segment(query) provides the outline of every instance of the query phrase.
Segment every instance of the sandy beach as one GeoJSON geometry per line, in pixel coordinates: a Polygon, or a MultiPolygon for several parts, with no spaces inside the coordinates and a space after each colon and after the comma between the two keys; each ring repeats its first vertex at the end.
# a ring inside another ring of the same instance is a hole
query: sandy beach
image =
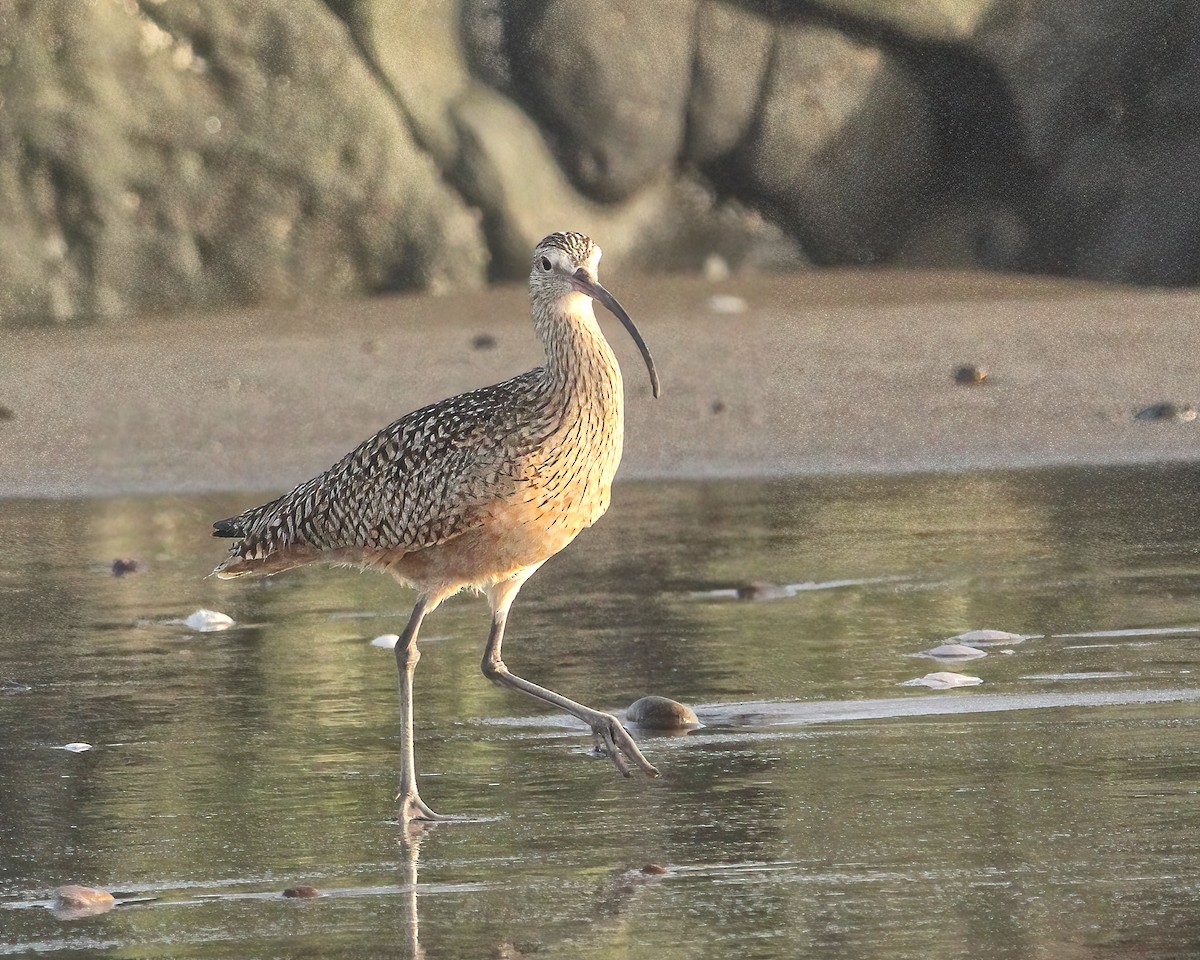
{"type": "MultiPolygon", "coordinates": [[[[1065,280],[950,272],[834,271],[756,276],[714,283],[693,277],[604,277],[637,322],[657,359],[664,395],[654,401],[637,351],[616,322],[599,313],[623,366],[628,397],[624,478],[960,469],[1059,464],[1104,464],[1191,459],[1200,456],[1200,422],[1135,420],[1134,413],[1150,404],[1200,402],[1200,365],[1195,346],[1200,293],[1108,287],[1065,280]],[[952,374],[962,364],[979,364],[989,373],[981,386],[956,385],[952,374]]],[[[420,405],[519,373],[541,361],[522,286],[467,295],[407,297],[167,318],[83,328],[8,331],[0,371],[0,493],[7,496],[72,496],[116,493],[286,488],[318,472],[376,429],[420,405]]]]}

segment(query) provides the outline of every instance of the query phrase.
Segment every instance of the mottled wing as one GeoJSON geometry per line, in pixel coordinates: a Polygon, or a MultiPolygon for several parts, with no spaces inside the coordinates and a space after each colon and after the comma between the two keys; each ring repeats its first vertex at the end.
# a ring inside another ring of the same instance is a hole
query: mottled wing
{"type": "Polygon", "coordinates": [[[524,481],[522,456],[548,432],[552,417],[542,407],[542,392],[534,389],[535,372],[419,409],[387,426],[322,474],[274,501],[214,525],[214,535],[241,537],[217,573],[250,572],[276,554],[290,552],[314,558],[325,552],[353,548],[409,551],[440,544],[482,523],[489,507],[512,496],[524,481]]]}

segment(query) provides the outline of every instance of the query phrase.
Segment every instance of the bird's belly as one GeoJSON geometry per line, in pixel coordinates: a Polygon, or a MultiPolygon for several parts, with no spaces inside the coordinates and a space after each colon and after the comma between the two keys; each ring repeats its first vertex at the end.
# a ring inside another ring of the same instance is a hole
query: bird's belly
{"type": "Polygon", "coordinates": [[[484,589],[529,567],[538,565],[564,548],[596,518],[575,511],[566,515],[533,501],[501,501],[488,511],[488,519],[479,526],[443,543],[399,556],[380,556],[371,565],[384,567],[399,579],[431,594],[449,594],[463,588],[484,589]]]}

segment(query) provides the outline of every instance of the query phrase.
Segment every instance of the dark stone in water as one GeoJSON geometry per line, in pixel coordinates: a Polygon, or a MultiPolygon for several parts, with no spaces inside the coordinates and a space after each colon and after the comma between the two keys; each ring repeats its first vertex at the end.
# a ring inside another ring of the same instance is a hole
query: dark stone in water
{"type": "Polygon", "coordinates": [[[699,725],[699,721],[692,709],[679,702],[658,696],[646,696],[634,702],[626,711],[626,718],[630,722],[649,729],[679,730],[699,725]]]}
{"type": "Polygon", "coordinates": [[[646,863],[641,869],[641,873],[649,875],[665,875],[668,871],[666,867],[657,863],[646,863]]]}
{"type": "Polygon", "coordinates": [[[282,895],[286,898],[310,898],[319,897],[320,893],[315,887],[308,885],[296,885],[296,886],[285,889],[282,895]]]}
{"type": "Polygon", "coordinates": [[[140,563],[136,559],[130,558],[116,558],[112,563],[111,571],[113,575],[119,577],[131,573],[140,571],[140,563]]]}
{"type": "Polygon", "coordinates": [[[495,348],[497,345],[497,340],[492,334],[486,333],[482,333],[475,336],[472,341],[472,347],[477,350],[486,350],[495,348]]]}
{"type": "Polygon", "coordinates": [[[14,414],[12,410],[6,406],[0,405],[0,421],[6,421],[14,419],[14,414]]]}
{"type": "Polygon", "coordinates": [[[759,582],[740,585],[736,589],[738,600],[758,601],[780,599],[790,597],[791,593],[784,587],[774,584],[759,582]]]}

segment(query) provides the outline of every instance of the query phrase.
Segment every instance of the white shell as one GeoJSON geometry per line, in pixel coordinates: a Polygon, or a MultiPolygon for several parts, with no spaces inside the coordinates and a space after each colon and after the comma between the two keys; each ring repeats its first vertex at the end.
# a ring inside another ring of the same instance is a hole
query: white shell
{"type": "Polygon", "coordinates": [[[928,674],[921,678],[905,681],[899,684],[903,686],[924,686],[938,690],[952,689],[956,687],[977,685],[983,682],[981,678],[950,672],[936,672],[928,674]]]}
{"type": "Polygon", "coordinates": [[[384,649],[394,649],[400,637],[395,634],[384,634],[374,638],[369,642],[372,646],[384,649]]]}
{"type": "Polygon", "coordinates": [[[748,302],[743,298],[735,295],[721,294],[716,294],[708,298],[706,305],[709,312],[716,314],[730,315],[744,313],[748,308],[748,302]]]}
{"type": "Polygon", "coordinates": [[[235,621],[226,614],[206,609],[199,609],[187,617],[182,623],[191,629],[200,632],[210,632],[224,630],[234,625],[235,621]]]}

